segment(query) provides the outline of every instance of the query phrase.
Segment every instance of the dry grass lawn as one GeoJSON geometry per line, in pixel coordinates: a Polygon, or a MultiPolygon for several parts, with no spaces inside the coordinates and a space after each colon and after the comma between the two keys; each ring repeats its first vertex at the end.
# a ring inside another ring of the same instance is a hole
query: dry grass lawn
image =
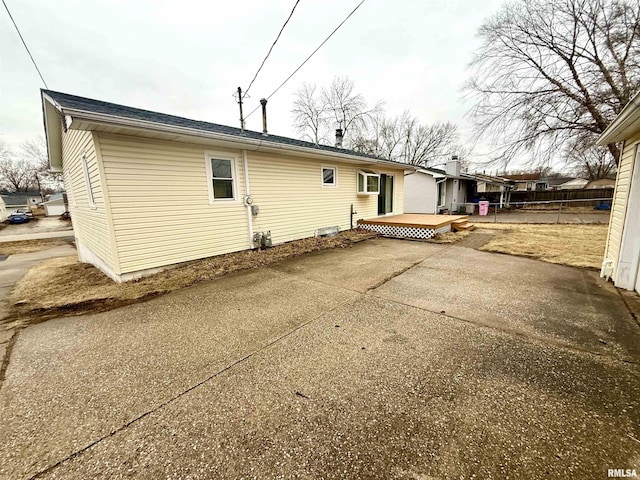
{"type": "Polygon", "coordinates": [[[577,267],[599,269],[603,259],[608,225],[596,224],[561,224],[557,225],[537,224],[476,224],[477,228],[497,231],[498,234],[480,250],[530,257],[551,263],[562,264],[577,267]]]}
{"type": "MultiPolygon", "coordinates": [[[[558,212],[560,209],[559,204],[538,204],[536,205],[527,205],[520,209],[515,210],[516,212],[529,213],[538,213],[543,212],[547,213],[552,212],[558,212]]],[[[572,214],[606,213],[608,211],[595,210],[593,206],[585,206],[577,205],[571,206],[563,205],[561,209],[561,213],[572,214]]]]}
{"type": "Polygon", "coordinates": [[[468,236],[471,232],[467,230],[463,230],[456,232],[450,232],[437,234],[434,238],[429,241],[433,243],[446,244],[452,244],[457,242],[468,236]]]}
{"type": "Polygon", "coordinates": [[[31,269],[16,285],[10,297],[12,308],[9,319],[18,325],[42,321],[56,316],[81,314],[108,310],[154,297],[175,290],[213,279],[229,273],[263,266],[286,258],[320,250],[348,247],[354,243],[377,235],[365,230],[354,230],[341,233],[333,237],[303,239],[264,250],[243,251],[190,262],[142,279],[120,284],[115,283],[92,265],[79,263],[76,257],[64,257],[48,260],[31,269]]]}
{"type": "Polygon", "coordinates": [[[51,238],[53,239],[30,240],[26,241],[4,242],[0,242],[0,254],[5,255],[10,255],[30,253],[47,249],[57,246],[68,244],[68,242],[61,238],[51,238]]]}

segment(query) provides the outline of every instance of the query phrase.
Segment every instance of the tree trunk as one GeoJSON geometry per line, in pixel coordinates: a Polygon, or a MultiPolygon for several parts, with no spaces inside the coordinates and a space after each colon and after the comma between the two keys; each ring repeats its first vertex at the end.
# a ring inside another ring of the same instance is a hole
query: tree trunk
{"type": "Polygon", "coordinates": [[[623,149],[619,148],[619,144],[611,143],[613,144],[608,144],[607,146],[611,154],[615,160],[617,167],[618,165],[619,167],[622,150],[623,149]]]}

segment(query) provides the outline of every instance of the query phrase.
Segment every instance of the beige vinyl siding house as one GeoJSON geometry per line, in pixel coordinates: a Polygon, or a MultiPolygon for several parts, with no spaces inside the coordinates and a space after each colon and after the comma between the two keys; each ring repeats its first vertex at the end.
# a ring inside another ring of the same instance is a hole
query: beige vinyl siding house
{"type": "Polygon", "coordinates": [[[105,265],[105,268],[112,269],[117,265],[113,247],[113,240],[109,230],[108,217],[103,190],[104,183],[98,162],[94,135],[88,131],[68,130],[62,137],[62,152],[63,174],[64,181],[68,194],[69,203],[74,215],[74,229],[78,251],[81,259],[90,263],[98,262],[105,265]]]}
{"type": "Polygon", "coordinates": [[[622,142],[622,153],[619,163],[605,252],[605,258],[602,266],[601,275],[612,280],[616,286],[626,289],[640,291],[640,94],[638,94],[624,109],[598,140],[598,144],[602,146],[612,143],[622,142]]]}
{"type": "Polygon", "coordinates": [[[258,247],[260,242],[253,235],[270,233],[273,244],[314,236],[324,228],[350,229],[359,220],[379,216],[379,197],[387,195],[385,213],[403,213],[404,173],[407,166],[350,151],[175,117],[43,90],[45,126],[52,170],[62,168],[80,260],[95,265],[116,281],[126,281],[177,263],[258,247]],[[393,189],[386,192],[363,194],[357,191],[358,175],[393,177],[393,189]]]}

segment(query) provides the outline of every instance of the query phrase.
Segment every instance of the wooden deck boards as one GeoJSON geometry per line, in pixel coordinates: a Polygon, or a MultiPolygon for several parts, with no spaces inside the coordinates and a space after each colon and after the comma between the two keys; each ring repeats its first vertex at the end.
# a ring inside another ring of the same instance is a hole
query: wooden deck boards
{"type": "Polygon", "coordinates": [[[358,220],[358,224],[371,225],[383,225],[403,227],[420,228],[436,229],[455,222],[465,222],[469,219],[467,215],[442,215],[420,214],[401,214],[399,215],[385,216],[364,220],[358,220]]]}

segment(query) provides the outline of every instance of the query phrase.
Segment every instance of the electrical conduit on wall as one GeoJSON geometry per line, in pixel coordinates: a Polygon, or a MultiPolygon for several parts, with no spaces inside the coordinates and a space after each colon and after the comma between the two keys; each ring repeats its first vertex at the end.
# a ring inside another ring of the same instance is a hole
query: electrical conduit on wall
{"type": "Polygon", "coordinates": [[[244,175],[244,191],[245,207],[247,212],[248,230],[249,248],[254,248],[253,239],[253,217],[251,205],[245,200],[250,197],[250,182],[249,178],[248,157],[247,150],[243,150],[242,152],[244,175]]]}

